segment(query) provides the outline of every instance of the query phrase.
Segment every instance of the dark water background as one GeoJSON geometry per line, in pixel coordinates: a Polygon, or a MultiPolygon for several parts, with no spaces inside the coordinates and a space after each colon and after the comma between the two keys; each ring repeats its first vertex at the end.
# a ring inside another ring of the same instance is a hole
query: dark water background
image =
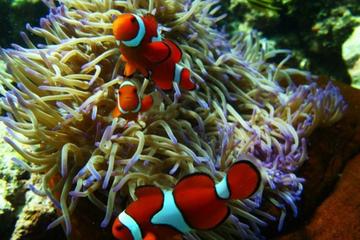
{"type": "Polygon", "coordinates": [[[25,3],[21,6],[16,7],[12,7],[11,4],[14,1],[6,0],[0,0],[0,46],[3,48],[9,48],[11,43],[16,43],[21,45],[25,45],[24,44],[19,34],[21,30],[22,31],[26,31],[25,27],[28,22],[32,26],[38,26],[40,17],[45,16],[48,12],[48,8],[41,1],[35,4],[31,3],[25,3]]]}

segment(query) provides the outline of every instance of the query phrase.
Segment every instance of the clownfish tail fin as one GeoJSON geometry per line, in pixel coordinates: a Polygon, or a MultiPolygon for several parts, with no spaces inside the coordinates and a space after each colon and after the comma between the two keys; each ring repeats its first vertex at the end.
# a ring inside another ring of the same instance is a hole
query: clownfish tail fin
{"type": "Polygon", "coordinates": [[[228,171],[226,175],[222,181],[216,184],[216,191],[218,196],[223,199],[245,199],[251,197],[255,193],[256,193],[259,188],[261,184],[261,174],[259,168],[255,164],[250,161],[246,160],[242,160],[233,164],[228,171]]]}
{"type": "Polygon", "coordinates": [[[190,70],[186,68],[183,68],[181,72],[180,83],[180,87],[187,90],[194,90],[196,89],[196,85],[191,79],[190,75],[190,70]]]}

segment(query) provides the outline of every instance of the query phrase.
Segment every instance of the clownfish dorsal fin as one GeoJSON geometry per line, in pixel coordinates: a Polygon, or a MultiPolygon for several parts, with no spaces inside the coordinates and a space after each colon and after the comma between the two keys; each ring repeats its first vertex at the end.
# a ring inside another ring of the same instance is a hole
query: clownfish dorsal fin
{"type": "Polygon", "coordinates": [[[188,189],[201,188],[214,188],[215,183],[214,182],[214,181],[210,176],[205,173],[195,173],[188,175],[181,179],[175,186],[174,191],[179,191],[188,189]]]}
{"type": "Polygon", "coordinates": [[[158,63],[158,64],[168,59],[171,55],[171,50],[169,46],[166,43],[157,41],[159,42],[152,42],[146,45],[146,48],[145,48],[143,53],[145,58],[150,62],[153,63],[158,63]]]}
{"type": "Polygon", "coordinates": [[[153,15],[149,13],[143,16],[143,18],[146,23],[147,27],[151,28],[151,30],[155,31],[155,33],[158,27],[158,23],[154,15],[153,15]]]}
{"type": "Polygon", "coordinates": [[[135,194],[138,199],[149,196],[155,195],[162,194],[162,193],[161,189],[155,186],[148,185],[144,185],[144,186],[137,187],[135,191],[135,194]]]}

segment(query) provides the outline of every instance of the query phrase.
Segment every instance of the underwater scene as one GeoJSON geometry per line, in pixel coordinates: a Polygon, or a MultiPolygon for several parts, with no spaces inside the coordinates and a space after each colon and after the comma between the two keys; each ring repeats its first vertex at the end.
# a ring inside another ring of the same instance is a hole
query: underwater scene
{"type": "Polygon", "coordinates": [[[360,2],[356,0],[327,1],[269,0],[0,0],[0,240],[237,240],[258,239],[295,240],[305,239],[328,240],[360,240],[360,2]]]}

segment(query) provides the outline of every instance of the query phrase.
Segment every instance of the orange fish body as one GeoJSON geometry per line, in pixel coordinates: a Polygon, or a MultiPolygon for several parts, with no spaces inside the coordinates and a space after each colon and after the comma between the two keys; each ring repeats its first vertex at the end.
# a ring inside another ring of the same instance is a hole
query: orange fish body
{"type": "Polygon", "coordinates": [[[170,40],[166,39],[162,40],[158,30],[158,24],[154,16],[150,15],[147,15],[140,17],[134,14],[122,14],[113,22],[113,32],[116,39],[120,41],[120,51],[122,54],[121,59],[126,62],[124,73],[125,76],[130,76],[135,73],[136,70],[140,71],[145,77],[150,77],[158,87],[164,90],[169,90],[173,88],[173,82],[177,83],[183,88],[187,90],[193,90],[197,86],[190,80],[190,71],[186,68],[178,64],[182,58],[182,54],[180,48],[170,40]]]}
{"type": "Polygon", "coordinates": [[[113,111],[111,115],[115,118],[120,116],[128,120],[136,120],[140,112],[144,112],[150,109],[153,103],[153,98],[149,95],[145,95],[141,100],[138,94],[136,86],[132,82],[128,81],[124,81],[120,86],[118,92],[117,101],[117,105],[113,111]]]}
{"type": "Polygon", "coordinates": [[[246,199],[253,195],[259,188],[261,181],[261,175],[257,167],[249,161],[239,161],[232,166],[222,181],[216,184],[209,175],[202,173],[198,173],[192,174],[180,180],[176,185],[173,190],[165,190],[152,186],[144,186],[137,189],[135,193],[138,199],[129,205],[119,216],[115,221],[112,228],[113,234],[117,239],[126,240],[139,240],[143,239],[150,240],[160,240],[181,239],[181,235],[188,233],[193,230],[209,230],[216,227],[226,220],[230,213],[229,207],[227,206],[229,199],[246,199]]]}

